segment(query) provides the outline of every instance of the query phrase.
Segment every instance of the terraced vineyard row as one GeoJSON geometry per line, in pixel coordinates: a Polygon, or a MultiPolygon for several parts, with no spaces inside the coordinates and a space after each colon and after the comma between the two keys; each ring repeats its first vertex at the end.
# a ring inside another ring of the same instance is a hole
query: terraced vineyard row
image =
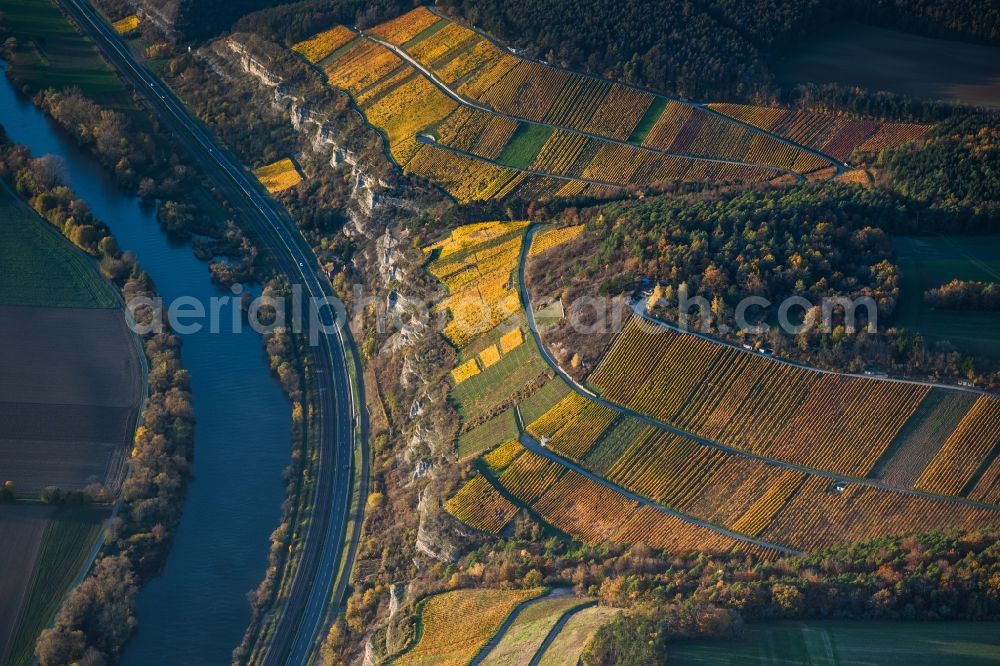
{"type": "Polygon", "coordinates": [[[844,540],[863,540],[889,534],[903,534],[953,526],[963,529],[974,529],[997,523],[1000,511],[931,499],[849,483],[839,492],[832,487],[829,480],[821,477],[808,477],[799,490],[776,516],[769,526],[760,533],[760,538],[783,543],[796,542],[804,550],[811,550],[844,540]]]}
{"type": "Polygon", "coordinates": [[[664,511],[637,502],[615,491],[529,451],[525,451],[499,478],[500,483],[519,499],[527,504],[547,522],[587,543],[596,544],[607,540],[626,543],[641,542],[653,547],[678,551],[703,550],[709,552],[727,552],[737,548],[745,552],[774,556],[774,551],[736,539],[684,520],[664,511]]]}
{"type": "Polygon", "coordinates": [[[562,455],[573,460],[579,460],[617,416],[613,410],[593,402],[575,392],[570,394],[538,419],[527,426],[527,430],[531,435],[562,455]]]}
{"type": "Polygon", "coordinates": [[[293,49],[323,70],[329,84],[347,90],[368,121],[385,135],[391,156],[404,171],[432,180],[460,201],[506,198],[541,199],[563,196],[606,196],[624,187],[683,181],[768,181],[782,176],[781,169],[812,173],[830,162],[694,107],[622,85],[575,74],[513,56],[470,29],[438,17],[421,7],[360,35],[340,25],[294,45],[293,49]],[[378,40],[383,40],[415,60],[465,102],[461,104],[423,72],[378,40]]]}
{"type": "Polygon", "coordinates": [[[459,589],[431,596],[420,602],[419,613],[422,629],[417,638],[416,643],[390,663],[398,665],[434,663],[444,665],[468,664],[476,654],[498,630],[505,619],[520,603],[541,595],[545,589],[539,588],[524,590],[480,589],[459,589]]]}
{"type": "Polygon", "coordinates": [[[709,105],[713,110],[751,125],[787,138],[795,142],[830,155],[840,161],[846,161],[855,150],[863,152],[875,152],[898,145],[919,137],[928,131],[929,125],[899,123],[886,123],[846,118],[822,113],[738,104],[719,103],[709,105]]]}
{"type": "Polygon", "coordinates": [[[875,381],[817,372],[784,364],[765,357],[653,325],[637,317],[630,321],[591,379],[606,398],[667,423],[734,448],[810,467],[853,476],[866,476],[929,391],[926,387],[904,383],[875,381]]]}
{"type": "Polygon", "coordinates": [[[920,476],[916,483],[917,488],[938,494],[957,495],[973,480],[975,474],[996,455],[1000,442],[1000,400],[985,396],[978,399],[920,476]]]}
{"type": "Polygon", "coordinates": [[[473,478],[462,487],[457,494],[445,503],[445,509],[460,520],[478,529],[495,534],[500,532],[513,518],[518,513],[518,507],[502,496],[484,476],[480,475],[473,478]]]}
{"type": "Polygon", "coordinates": [[[651,129],[643,145],[659,148],[678,154],[711,157],[770,165],[802,173],[806,173],[830,165],[829,161],[784,143],[774,138],[722,119],[695,107],[671,100],[660,117],[651,129]]]}
{"type": "MultiPolygon", "coordinates": [[[[671,101],[664,107],[660,98],[648,92],[551,67],[511,55],[474,31],[441,18],[446,26],[422,39],[392,41],[464,97],[505,114],[622,141],[642,138],[635,135],[643,120],[655,123],[644,145],[668,150],[677,154],[745,162],[806,172],[828,165],[828,161],[732,122],[708,114],[689,104],[671,101]],[[676,115],[681,113],[688,122],[677,123],[676,115]]],[[[423,7],[409,13],[429,21],[433,14],[423,7]]]]}
{"type": "MultiPolygon", "coordinates": [[[[639,540],[662,548],[728,550],[737,546],[771,556],[775,553],[713,529],[711,525],[793,549],[808,550],[854,537],[897,534],[910,529],[944,527],[954,519],[975,527],[997,520],[999,511],[849,483],[728,452],[617,412],[565,387],[557,377],[521,396],[516,387],[506,386],[506,393],[519,396],[506,404],[517,405],[530,435],[554,453],[609,481],[614,487],[605,486],[512,440],[508,432],[493,438],[496,448],[484,455],[482,464],[494,474],[474,477],[446,507],[467,524],[489,531],[501,530],[515,513],[502,500],[509,496],[553,526],[587,542],[639,540]],[[630,498],[625,490],[690,519],[630,498]],[[850,506],[854,516],[848,524],[835,519],[850,506]]],[[[773,421],[771,438],[790,449],[786,457],[837,456],[842,460],[878,457],[861,419],[901,420],[899,403],[918,402],[924,387],[843,377],[794,368],[763,357],[656,327],[646,332],[632,321],[607,356],[621,360],[612,374],[603,365],[598,370],[617,379],[614,385],[627,402],[643,397],[642,392],[654,386],[658,397],[642,405],[668,404],[671,414],[685,429],[740,433],[748,427],[758,433],[748,440],[767,448],[763,425],[773,421]],[[794,415],[810,399],[819,407],[835,402],[827,420],[851,434],[830,433],[794,415]],[[652,367],[657,373],[673,367],[673,375],[651,386],[645,380],[652,367]],[[793,450],[794,441],[812,443],[825,437],[831,444],[825,448],[793,450]],[[868,401],[891,401],[897,388],[902,389],[893,407],[871,410],[868,401]],[[764,411],[745,422],[742,415],[760,399],[764,411]],[[797,435],[777,438],[791,426],[797,435]],[[793,406],[778,409],[789,395],[793,406]]],[[[472,239],[487,244],[503,235],[469,226],[439,245],[442,258],[481,255],[472,239]]],[[[543,247],[571,233],[555,228],[532,236],[543,247]]],[[[526,386],[511,370],[493,381],[526,386]]],[[[986,472],[980,482],[994,488],[997,472],[986,472]]],[[[491,428],[496,418],[477,428],[491,428]]]]}
{"type": "MultiPolygon", "coordinates": [[[[464,226],[455,230],[446,240],[425,248],[425,253],[438,253],[428,266],[428,270],[448,287],[449,297],[441,304],[451,312],[451,319],[443,332],[454,344],[461,345],[478,335],[490,330],[520,309],[518,293],[512,288],[512,271],[517,262],[527,222],[487,222],[464,226]]],[[[517,345],[510,346],[512,339],[508,338],[508,351],[517,345]]]]}
{"type": "MultiPolygon", "coordinates": [[[[690,439],[623,417],[604,430],[580,461],[583,466],[623,488],[692,517],[752,537],[803,550],[819,548],[863,534],[867,538],[923,529],[942,528],[957,520],[967,527],[981,527],[997,520],[1000,514],[996,509],[982,508],[885,489],[840,482],[715,449],[690,439]],[[853,512],[851,522],[844,524],[839,514],[853,512]]],[[[555,509],[579,500],[573,488],[585,488],[587,495],[597,495],[594,482],[571,471],[559,474],[560,465],[529,453],[518,458],[499,481],[556,526],[592,543],[610,537],[606,517],[594,507],[575,505],[576,518],[555,509]],[[548,485],[552,490],[541,492],[548,485]]],[[[597,504],[611,509],[619,517],[625,513],[622,503],[607,494],[609,489],[601,486],[597,504]]],[[[551,420],[566,412],[565,405],[555,406],[551,420]]]]}

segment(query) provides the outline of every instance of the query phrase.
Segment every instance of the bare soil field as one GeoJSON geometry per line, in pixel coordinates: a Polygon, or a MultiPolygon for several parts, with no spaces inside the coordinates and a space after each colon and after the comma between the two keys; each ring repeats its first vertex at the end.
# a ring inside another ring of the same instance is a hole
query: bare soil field
{"type": "Polygon", "coordinates": [[[925,37],[854,23],[845,23],[831,28],[827,35],[808,40],[800,47],[772,63],[778,84],[789,86],[807,82],[855,85],[872,90],[883,90],[910,96],[1000,109],[1000,48],[925,37]]]}
{"type": "Polygon", "coordinates": [[[21,609],[26,600],[33,572],[47,526],[54,509],[46,506],[14,505],[0,505],[0,602],[0,663],[8,663],[9,654],[21,609]]]}
{"type": "Polygon", "coordinates": [[[65,490],[78,489],[98,480],[114,487],[129,446],[141,398],[142,373],[138,352],[121,310],[0,306],[0,434],[0,478],[13,481],[19,495],[36,496],[42,488],[53,484],[65,490]]]}

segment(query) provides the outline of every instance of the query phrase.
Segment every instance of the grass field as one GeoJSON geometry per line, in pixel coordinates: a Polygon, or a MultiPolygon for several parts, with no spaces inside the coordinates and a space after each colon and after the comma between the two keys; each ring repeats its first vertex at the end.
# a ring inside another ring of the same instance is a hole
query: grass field
{"type": "Polygon", "coordinates": [[[748,626],[747,639],[739,643],[713,642],[694,642],[669,647],[669,663],[673,666],[751,666],[756,665],[870,666],[874,665],[941,666],[948,664],[962,664],[966,666],[981,666],[1000,663],[1000,623],[946,622],[877,622],[821,621],[805,623],[782,623],[748,626]]]}
{"type": "Polygon", "coordinates": [[[92,260],[80,250],[74,247],[22,202],[4,185],[0,185],[0,304],[16,305],[91,308],[114,308],[120,305],[111,286],[100,276],[92,260]]]}
{"type": "Polygon", "coordinates": [[[458,456],[460,460],[464,460],[489,450],[508,440],[516,439],[519,433],[513,411],[507,410],[458,437],[458,456]]]}
{"type": "Polygon", "coordinates": [[[628,141],[637,145],[641,145],[644,141],[655,124],[662,114],[668,103],[668,99],[657,96],[645,112],[630,136],[629,135],[628,141]]]}
{"type": "Polygon", "coordinates": [[[902,279],[896,322],[902,327],[921,333],[931,342],[946,340],[963,352],[1000,358],[1000,313],[935,310],[923,301],[923,292],[955,279],[1000,282],[1000,236],[978,236],[896,237],[894,241],[902,279]]]}
{"type": "Polygon", "coordinates": [[[115,105],[130,105],[131,101],[123,84],[100,58],[95,47],[82,37],[50,0],[0,0],[0,10],[5,14],[7,27],[17,37],[18,47],[12,64],[28,85],[35,89],[79,87],[86,95],[93,96],[100,102],[115,105]]]}
{"type": "Polygon", "coordinates": [[[100,531],[102,520],[107,516],[107,510],[87,507],[70,507],[62,509],[51,519],[46,530],[30,585],[30,592],[23,609],[13,642],[10,663],[19,666],[32,664],[36,637],[51,621],[65,592],[75,579],[100,531]]]}
{"type": "Polygon", "coordinates": [[[561,616],[570,609],[587,602],[585,597],[571,596],[553,596],[535,601],[523,609],[495,646],[483,660],[484,666],[518,666],[528,663],[540,647],[551,629],[555,626],[561,616]]]}
{"type": "Polygon", "coordinates": [[[458,405],[459,413],[466,419],[471,420],[491,411],[499,404],[507,400],[532,380],[545,372],[548,368],[538,351],[533,339],[528,338],[525,343],[516,348],[497,363],[486,370],[456,386],[452,391],[452,397],[458,405]]]}
{"type": "Polygon", "coordinates": [[[595,606],[583,610],[572,616],[562,628],[540,659],[539,666],[576,666],[588,640],[599,627],[610,621],[619,613],[619,609],[599,606],[595,606]]]}
{"type": "Polygon", "coordinates": [[[552,133],[552,129],[541,125],[529,124],[521,124],[497,158],[497,163],[517,168],[527,168],[538,154],[543,145],[552,133]]]}

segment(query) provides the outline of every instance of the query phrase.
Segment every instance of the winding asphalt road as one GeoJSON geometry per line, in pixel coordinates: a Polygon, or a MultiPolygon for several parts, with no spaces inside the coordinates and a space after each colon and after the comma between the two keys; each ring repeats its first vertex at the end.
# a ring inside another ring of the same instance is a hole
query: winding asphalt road
{"type": "MultiPolygon", "coordinates": [[[[459,104],[487,113],[506,118],[512,121],[540,126],[601,141],[663,155],[669,157],[703,162],[759,168],[774,172],[779,175],[790,175],[801,181],[805,180],[804,176],[791,170],[770,165],[732,160],[684,155],[649,146],[640,146],[624,141],[566,126],[532,120],[498,111],[468,99],[453,90],[430,70],[400,47],[355,28],[361,36],[388,49],[415,68],[443,92],[459,104]]],[[[556,176],[546,172],[536,172],[540,175],[556,176]]],[[[764,133],[758,128],[754,128],[757,133],[764,133]]],[[[564,176],[574,180],[582,179],[564,176]]]]}
{"type": "MultiPolygon", "coordinates": [[[[844,166],[837,160],[831,156],[782,136],[755,126],[712,109],[706,103],[693,101],[676,97],[648,88],[618,81],[619,85],[632,90],[657,96],[685,105],[697,108],[726,122],[741,126],[757,134],[770,137],[781,143],[828,161],[837,168],[838,175],[844,171],[844,166]]],[[[458,23],[471,30],[491,43],[500,50],[513,53],[516,57],[527,59],[525,56],[517,54],[477,27],[456,21],[453,17],[447,16],[434,6],[427,6],[428,10],[439,17],[458,23]]],[[[531,61],[553,70],[565,72],[593,80],[603,82],[608,80],[596,75],[566,67],[558,66],[536,60],[531,61]]]]}
{"type": "Polygon", "coordinates": [[[833,482],[839,482],[863,485],[926,499],[993,510],[1000,510],[998,506],[962,498],[937,495],[894,485],[875,479],[842,475],[748,452],[684,430],[644,414],[605,399],[583,386],[562,369],[546,348],[537,327],[525,278],[527,258],[533,236],[539,226],[533,225],[528,228],[520,255],[518,269],[518,285],[522,307],[525,312],[527,325],[542,357],[554,372],[576,392],[587,397],[591,400],[620,414],[634,419],[653,427],[694,441],[705,446],[733,455],[744,457],[771,466],[829,479],[833,482]]]}
{"type": "MultiPolygon", "coordinates": [[[[309,526],[301,548],[299,564],[282,614],[264,662],[270,664],[304,664],[323,632],[328,606],[341,603],[347,585],[346,575],[333,587],[342,563],[341,556],[350,509],[356,434],[360,431],[363,488],[368,482],[368,453],[364,414],[355,403],[355,390],[359,396],[364,387],[352,385],[345,348],[348,343],[329,306],[319,311],[323,329],[315,345],[310,347],[318,392],[319,459],[309,526]]],[[[257,243],[269,251],[291,285],[302,284],[304,296],[320,303],[328,302],[329,291],[316,258],[283,209],[265,194],[257,181],[211,137],[168,87],[135,58],[121,38],[85,0],[59,0],[63,8],[119,72],[147,102],[210,177],[250,226],[257,243]]],[[[359,502],[354,529],[349,538],[346,564],[350,565],[356,553],[364,502],[359,502]]],[[[355,376],[362,376],[354,353],[355,376]]]]}

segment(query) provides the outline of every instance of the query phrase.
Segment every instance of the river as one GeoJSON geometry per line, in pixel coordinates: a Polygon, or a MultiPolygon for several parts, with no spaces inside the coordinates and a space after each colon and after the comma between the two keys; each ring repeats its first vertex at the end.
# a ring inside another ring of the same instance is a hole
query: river
{"type": "MultiPolygon", "coordinates": [[[[285,496],[282,472],[290,461],[290,407],[269,370],[260,337],[248,329],[238,333],[223,325],[221,332],[213,334],[206,330],[183,336],[182,359],[190,375],[196,419],[194,465],[182,519],[162,573],[142,588],[137,599],[138,630],[125,650],[123,664],[138,666],[161,664],[227,664],[249,621],[250,611],[246,595],[264,576],[270,534],[280,521],[280,506],[285,496]]],[[[171,241],[159,228],[154,212],[118,189],[112,178],[69,137],[14,89],[4,71],[0,69],[0,123],[14,142],[28,146],[35,156],[53,154],[64,160],[66,184],[88,203],[98,218],[109,225],[122,250],[132,250],[166,302],[181,296],[193,296],[207,304],[210,297],[230,294],[211,282],[206,264],[196,259],[188,245],[171,241]]]]}

